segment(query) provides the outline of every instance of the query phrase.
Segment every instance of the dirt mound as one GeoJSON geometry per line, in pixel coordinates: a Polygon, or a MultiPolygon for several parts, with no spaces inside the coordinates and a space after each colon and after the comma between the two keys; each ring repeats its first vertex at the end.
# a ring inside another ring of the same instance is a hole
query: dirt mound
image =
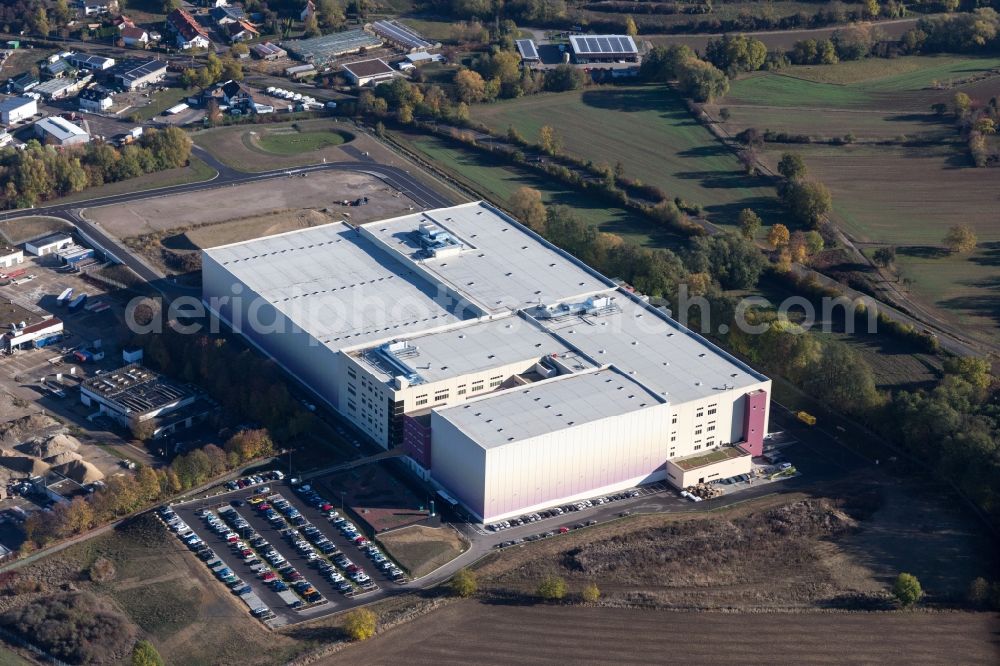
{"type": "Polygon", "coordinates": [[[12,444],[19,443],[30,437],[36,436],[42,431],[59,425],[59,423],[50,417],[42,414],[33,414],[0,424],[0,442],[12,444]]]}
{"type": "Polygon", "coordinates": [[[74,437],[60,433],[52,437],[45,441],[33,440],[14,447],[25,454],[45,459],[57,456],[64,453],[72,453],[78,451],[81,445],[79,441],[74,437]]]}
{"type": "Polygon", "coordinates": [[[0,466],[12,471],[25,475],[41,475],[47,473],[51,466],[40,459],[31,456],[19,455],[12,452],[4,452],[0,457],[0,466]]]}
{"type": "Polygon", "coordinates": [[[88,484],[104,479],[104,474],[97,467],[90,463],[82,460],[78,460],[53,467],[53,470],[64,476],[68,477],[81,484],[88,484]]]}
{"type": "Polygon", "coordinates": [[[65,451],[55,455],[44,458],[44,462],[53,466],[57,466],[83,460],[83,457],[79,454],[73,451],[65,451]]]}

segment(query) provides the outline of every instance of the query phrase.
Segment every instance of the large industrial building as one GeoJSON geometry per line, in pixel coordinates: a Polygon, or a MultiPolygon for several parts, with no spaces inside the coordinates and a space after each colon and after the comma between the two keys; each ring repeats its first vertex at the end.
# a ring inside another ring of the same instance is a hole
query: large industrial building
{"type": "Polygon", "coordinates": [[[205,305],[378,443],[387,448],[401,447],[414,471],[437,484],[478,518],[489,521],[662,479],[680,487],[749,472],[751,455],[761,455],[768,418],[770,380],[551,244],[497,209],[479,202],[360,225],[330,224],[206,250],[202,256],[205,305]]]}

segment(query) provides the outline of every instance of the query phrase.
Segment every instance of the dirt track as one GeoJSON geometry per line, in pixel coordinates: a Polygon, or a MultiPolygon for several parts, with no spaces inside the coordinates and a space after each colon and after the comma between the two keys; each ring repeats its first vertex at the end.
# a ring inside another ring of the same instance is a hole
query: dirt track
{"type": "Polygon", "coordinates": [[[676,663],[680,664],[741,663],[840,664],[846,663],[967,664],[995,664],[1000,652],[1000,621],[995,614],[950,613],[818,614],[759,614],[683,613],[601,608],[537,606],[489,606],[470,601],[454,604],[387,632],[368,643],[352,646],[320,663],[324,666],[404,663],[409,664],[519,664],[676,663]]]}

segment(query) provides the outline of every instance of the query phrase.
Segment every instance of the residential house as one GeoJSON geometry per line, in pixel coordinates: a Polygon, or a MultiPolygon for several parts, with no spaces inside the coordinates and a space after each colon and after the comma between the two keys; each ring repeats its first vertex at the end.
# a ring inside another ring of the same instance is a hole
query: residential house
{"type": "Polygon", "coordinates": [[[51,56],[40,68],[43,74],[50,78],[57,78],[65,76],[74,72],[73,68],[67,60],[58,56],[51,56]]]}
{"type": "Polygon", "coordinates": [[[233,43],[237,42],[246,41],[254,38],[259,37],[260,33],[253,25],[246,21],[240,21],[232,23],[226,24],[223,31],[229,42],[233,43]]]}
{"type": "Polygon", "coordinates": [[[241,21],[246,21],[247,17],[242,7],[217,6],[211,9],[209,13],[215,23],[220,26],[241,21]]]}
{"type": "Polygon", "coordinates": [[[97,112],[104,112],[112,106],[114,101],[111,92],[102,86],[95,85],[80,92],[78,96],[78,104],[80,109],[84,111],[97,112]]]}
{"type": "Polygon", "coordinates": [[[308,17],[316,15],[316,6],[313,0],[307,0],[306,4],[300,13],[300,20],[305,21],[308,17]]]}
{"type": "Polygon", "coordinates": [[[185,50],[193,48],[208,48],[211,44],[206,31],[191,14],[179,8],[172,11],[167,17],[167,26],[174,34],[176,46],[181,49],[185,50]]]}
{"type": "Polygon", "coordinates": [[[126,46],[140,48],[145,48],[150,41],[149,34],[145,29],[134,26],[124,27],[119,30],[122,41],[126,46]]]}

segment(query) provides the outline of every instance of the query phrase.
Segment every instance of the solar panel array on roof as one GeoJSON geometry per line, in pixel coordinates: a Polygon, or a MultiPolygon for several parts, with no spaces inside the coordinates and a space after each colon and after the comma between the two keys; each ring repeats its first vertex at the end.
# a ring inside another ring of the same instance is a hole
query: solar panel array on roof
{"type": "Polygon", "coordinates": [[[373,30],[378,34],[394,42],[410,49],[425,49],[430,48],[434,45],[427,41],[414,31],[408,27],[394,21],[377,21],[372,24],[373,30]]]}
{"type": "Polygon", "coordinates": [[[539,56],[534,41],[529,39],[522,40],[517,40],[516,43],[517,48],[522,58],[528,60],[538,60],[539,56]]]}
{"type": "Polygon", "coordinates": [[[578,54],[636,54],[638,50],[631,36],[599,35],[597,36],[574,36],[570,38],[574,52],[578,54]]]}

